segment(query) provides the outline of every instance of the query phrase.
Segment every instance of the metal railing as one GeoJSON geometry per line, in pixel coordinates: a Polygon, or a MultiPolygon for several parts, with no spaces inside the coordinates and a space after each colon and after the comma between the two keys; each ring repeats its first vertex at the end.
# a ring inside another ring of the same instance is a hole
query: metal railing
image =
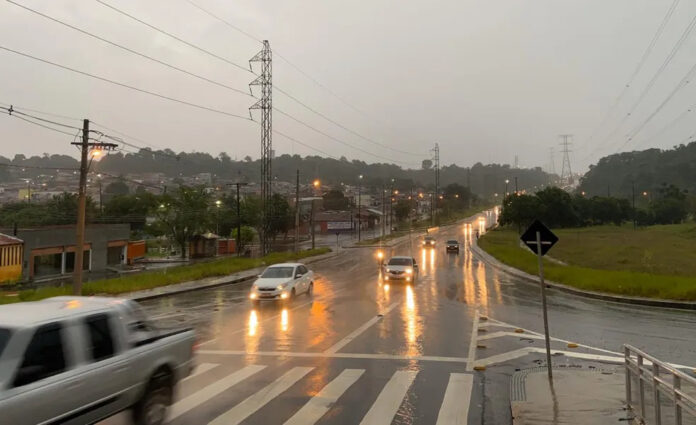
{"type": "Polygon", "coordinates": [[[671,424],[682,425],[696,420],[696,397],[686,392],[684,388],[696,388],[696,378],[629,345],[624,345],[626,392],[626,399],[628,410],[634,414],[635,423],[654,425],[671,424]],[[634,399],[633,379],[637,381],[638,398],[634,399]],[[646,386],[651,396],[646,400],[646,386]],[[664,404],[668,404],[668,408],[664,409],[664,404]]]}

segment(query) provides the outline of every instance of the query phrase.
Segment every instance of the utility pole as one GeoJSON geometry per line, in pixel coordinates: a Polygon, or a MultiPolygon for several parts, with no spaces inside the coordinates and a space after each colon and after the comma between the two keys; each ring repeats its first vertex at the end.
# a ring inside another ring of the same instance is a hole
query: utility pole
{"type": "Polygon", "coordinates": [[[238,182],[230,184],[231,185],[236,186],[236,228],[237,232],[236,245],[235,247],[237,252],[237,256],[240,256],[241,230],[240,203],[241,205],[240,194],[240,186],[244,186],[248,184],[241,181],[239,175],[237,181],[238,182]]]}
{"type": "Polygon", "coordinates": [[[29,179],[27,179],[27,203],[31,204],[31,188],[30,183],[31,185],[31,180],[29,179]]]}
{"type": "MultiPolygon", "coordinates": [[[[435,142],[435,146],[432,150],[434,154],[433,159],[434,163],[435,177],[435,198],[434,215],[437,216],[437,205],[439,197],[440,173],[440,153],[439,144],[435,142]]],[[[437,223],[437,218],[433,220],[437,223]]]]}
{"type": "Polygon", "coordinates": [[[102,181],[101,174],[98,174],[97,176],[99,183],[99,207],[100,213],[103,213],[102,191],[102,181]]]}
{"type": "Polygon", "coordinates": [[[568,134],[564,134],[559,136],[563,140],[559,143],[562,147],[563,159],[562,165],[561,180],[561,186],[569,186],[573,184],[573,180],[571,167],[570,163],[569,154],[571,152],[570,147],[572,144],[570,140],[572,140],[572,135],[568,134]]]}
{"type": "Polygon", "coordinates": [[[382,189],[382,236],[383,238],[386,234],[386,214],[385,195],[385,188],[383,184],[382,189]]]}
{"type": "Polygon", "coordinates": [[[272,54],[268,40],[264,40],[262,50],[249,60],[251,69],[251,62],[261,62],[261,73],[255,80],[251,82],[250,86],[257,85],[261,86],[261,98],[249,109],[261,109],[261,189],[262,211],[261,240],[261,256],[266,255],[270,249],[270,240],[268,236],[271,214],[272,182],[272,101],[272,54]]]}
{"type": "Polygon", "coordinates": [[[82,287],[83,257],[85,234],[86,208],[86,188],[87,176],[92,159],[101,155],[103,150],[112,150],[118,146],[113,143],[109,143],[97,142],[91,143],[89,137],[89,120],[84,118],[82,133],[82,141],[70,143],[79,147],[81,151],[80,173],[79,180],[77,221],[76,226],[76,243],[74,255],[74,268],[73,291],[74,295],[81,295],[82,287]],[[90,159],[90,149],[92,150],[90,159]]]}
{"type": "Polygon", "coordinates": [[[363,176],[364,175],[360,174],[358,180],[358,203],[357,207],[358,213],[358,242],[360,242],[361,238],[361,183],[363,176]]]}
{"type": "Polygon", "coordinates": [[[296,210],[295,215],[295,228],[294,237],[295,241],[294,246],[294,252],[297,253],[299,252],[299,235],[300,213],[300,205],[299,201],[300,187],[299,189],[300,172],[298,168],[296,171],[296,189],[295,206],[296,210]]]}
{"type": "Polygon", "coordinates": [[[311,248],[315,250],[315,236],[314,215],[314,199],[312,199],[311,202],[310,220],[311,238],[311,248]]]}
{"type": "Polygon", "coordinates": [[[633,221],[633,225],[634,231],[636,228],[636,217],[635,198],[635,184],[633,180],[632,181],[632,205],[633,221]]]}
{"type": "Polygon", "coordinates": [[[515,187],[515,194],[518,195],[518,180],[517,176],[514,177],[515,187]]]}

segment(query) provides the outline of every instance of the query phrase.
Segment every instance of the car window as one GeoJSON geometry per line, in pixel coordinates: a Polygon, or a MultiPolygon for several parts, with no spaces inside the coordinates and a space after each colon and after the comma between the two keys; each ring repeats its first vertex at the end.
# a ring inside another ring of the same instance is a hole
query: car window
{"type": "Polygon", "coordinates": [[[115,352],[113,338],[111,328],[109,322],[109,316],[106,314],[99,314],[90,316],[85,319],[85,324],[88,331],[88,351],[92,360],[99,361],[113,356],[115,352]]]}
{"type": "Polygon", "coordinates": [[[13,384],[17,387],[29,384],[63,372],[66,368],[61,331],[62,327],[59,323],[40,326],[35,333],[24,354],[21,365],[17,371],[13,384]]]}
{"type": "Polygon", "coordinates": [[[454,240],[450,240],[446,243],[451,244],[458,244],[458,241],[454,240]]]}
{"type": "Polygon", "coordinates": [[[412,264],[412,260],[408,258],[391,258],[389,261],[388,265],[401,266],[408,266],[412,264]]]}
{"type": "Polygon", "coordinates": [[[270,267],[265,270],[261,276],[263,278],[288,278],[293,276],[294,267],[270,267]]]}
{"type": "Polygon", "coordinates": [[[1,355],[3,351],[9,340],[12,333],[10,329],[4,328],[0,328],[0,355],[1,355]]]}
{"type": "Polygon", "coordinates": [[[303,275],[307,273],[308,273],[308,269],[304,266],[298,266],[298,273],[301,273],[303,275]]]}

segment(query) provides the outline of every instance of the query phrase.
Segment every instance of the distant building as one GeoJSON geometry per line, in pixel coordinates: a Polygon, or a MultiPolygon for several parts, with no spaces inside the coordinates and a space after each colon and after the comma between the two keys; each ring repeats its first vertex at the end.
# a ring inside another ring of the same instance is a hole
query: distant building
{"type": "MultiPolygon", "coordinates": [[[[13,229],[0,229],[1,233],[10,234],[23,241],[21,272],[22,279],[27,280],[39,279],[43,277],[56,276],[72,273],[74,269],[75,257],[75,225],[65,225],[63,226],[49,226],[33,228],[19,228],[14,235],[13,229]]],[[[85,271],[103,271],[110,266],[117,266],[126,262],[127,258],[127,247],[130,234],[130,226],[126,224],[91,224],[86,226],[83,262],[85,271]]]]}

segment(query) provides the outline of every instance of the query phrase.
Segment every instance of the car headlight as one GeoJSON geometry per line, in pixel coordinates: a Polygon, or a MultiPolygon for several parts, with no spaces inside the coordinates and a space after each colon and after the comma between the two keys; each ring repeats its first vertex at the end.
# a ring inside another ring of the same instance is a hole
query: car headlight
{"type": "Polygon", "coordinates": [[[392,272],[391,271],[391,269],[387,268],[386,271],[388,273],[392,272]]]}
{"type": "Polygon", "coordinates": [[[288,284],[286,283],[281,283],[283,284],[279,284],[276,288],[276,290],[280,291],[284,289],[288,284]]]}
{"type": "Polygon", "coordinates": [[[406,272],[407,274],[411,274],[413,273],[413,269],[409,269],[411,268],[407,269],[406,268],[406,272]]]}
{"type": "Polygon", "coordinates": [[[252,300],[257,298],[257,294],[255,292],[251,292],[253,293],[250,293],[249,298],[252,299],[252,300]]]}

